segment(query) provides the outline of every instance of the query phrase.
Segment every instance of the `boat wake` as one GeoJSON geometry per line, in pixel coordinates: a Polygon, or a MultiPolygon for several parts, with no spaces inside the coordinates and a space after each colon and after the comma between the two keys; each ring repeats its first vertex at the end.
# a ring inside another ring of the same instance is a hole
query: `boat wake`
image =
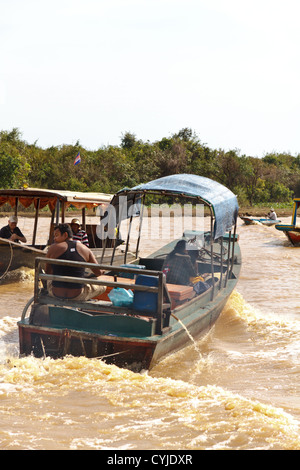
{"type": "Polygon", "coordinates": [[[9,271],[0,279],[0,283],[5,285],[6,284],[22,282],[28,281],[33,282],[34,280],[34,269],[29,268],[25,267],[21,267],[21,268],[11,271],[9,271]]]}
{"type": "Polygon", "coordinates": [[[9,316],[7,316],[0,319],[0,338],[8,333],[10,333],[16,329],[17,319],[13,318],[9,316]]]}
{"type": "Polygon", "coordinates": [[[195,346],[193,342],[186,348],[170,356],[149,372],[136,373],[107,364],[100,360],[68,356],[62,359],[40,359],[30,356],[19,358],[15,351],[8,351],[9,341],[17,341],[16,318],[2,317],[0,324],[0,403],[6,403],[1,409],[1,421],[0,448],[65,449],[153,449],[172,450],[231,449],[300,450],[299,418],[289,411],[289,400],[296,400],[299,395],[296,390],[299,371],[299,325],[295,322],[283,321],[271,314],[266,316],[245,302],[240,294],[234,291],[213,329],[195,346]],[[15,426],[20,426],[22,433],[11,433],[11,421],[13,414],[15,426]],[[24,431],[24,425],[27,421],[30,425],[24,431]],[[64,432],[67,423],[68,433],[64,432]]]}
{"type": "MultiPolygon", "coordinates": [[[[133,448],[146,449],[157,448],[166,449],[300,449],[299,424],[292,416],[280,409],[242,396],[215,385],[198,386],[179,380],[151,377],[148,373],[138,374],[94,359],[66,357],[60,360],[28,358],[12,358],[0,367],[0,397],[8,399],[12,392],[19,419],[31,421],[31,435],[27,437],[31,444],[31,448],[45,447],[46,437],[53,432],[59,440],[61,448],[78,449],[109,449],[133,448]],[[68,421],[68,416],[72,409],[72,423],[68,423],[68,433],[59,431],[68,421]],[[76,396],[82,399],[76,403],[76,414],[71,400],[76,396]],[[26,392],[26,408],[22,405],[26,392]],[[39,434],[39,439],[33,440],[35,433],[39,434]],[[46,432],[42,427],[46,423],[46,432]]],[[[3,409],[3,430],[10,413],[3,409]]],[[[23,446],[26,446],[26,435],[23,435],[23,446]]],[[[4,448],[1,442],[4,432],[0,438],[0,447],[4,448]]]]}
{"type": "Polygon", "coordinates": [[[19,355],[18,333],[17,328],[17,319],[7,316],[0,319],[0,364],[6,362],[8,357],[18,357],[19,355]]]}

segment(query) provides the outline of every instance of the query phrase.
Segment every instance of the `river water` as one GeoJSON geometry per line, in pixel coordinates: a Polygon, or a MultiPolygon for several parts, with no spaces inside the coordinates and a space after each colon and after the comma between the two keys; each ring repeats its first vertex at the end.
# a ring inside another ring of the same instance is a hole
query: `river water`
{"type": "MultiPolygon", "coordinates": [[[[299,275],[300,249],[289,246],[284,236],[273,227],[245,226],[240,220],[238,228],[243,259],[242,270],[238,285],[211,332],[195,346],[192,342],[183,350],[170,356],[149,372],[135,373],[106,364],[98,360],[68,357],[61,360],[27,358],[19,358],[17,322],[27,301],[33,293],[33,271],[24,269],[1,282],[0,294],[0,450],[42,449],[83,450],[180,450],[184,451],[203,450],[300,449],[300,405],[299,391],[300,355],[300,304],[299,275]]],[[[20,228],[28,237],[32,229],[32,219],[24,218],[19,221],[20,228]]],[[[162,242],[147,240],[141,246],[141,254],[146,254],[162,242]]],[[[45,217],[39,230],[45,238],[49,221],[45,217]]],[[[290,217],[281,221],[289,223],[290,217]]]]}

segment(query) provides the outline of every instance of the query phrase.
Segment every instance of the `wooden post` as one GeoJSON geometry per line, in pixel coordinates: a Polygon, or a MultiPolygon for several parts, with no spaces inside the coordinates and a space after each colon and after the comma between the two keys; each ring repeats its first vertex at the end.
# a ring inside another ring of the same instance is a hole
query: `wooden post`
{"type": "Polygon", "coordinates": [[[66,202],[62,201],[61,206],[61,223],[64,223],[65,221],[65,203],[66,202]]]}
{"type": "Polygon", "coordinates": [[[38,198],[37,201],[35,216],[34,227],[32,240],[32,244],[34,247],[36,240],[37,229],[38,219],[40,204],[40,198],[38,198]]]}
{"type": "Polygon", "coordinates": [[[49,232],[48,241],[48,245],[50,245],[53,241],[52,239],[51,241],[52,231],[52,226],[54,225],[55,209],[52,211],[51,218],[49,232]]]}
{"type": "Polygon", "coordinates": [[[60,207],[60,203],[59,198],[57,198],[56,207],[56,223],[58,226],[59,222],[59,217],[60,207]]]}
{"type": "Polygon", "coordinates": [[[85,208],[86,207],[82,208],[82,223],[81,225],[83,230],[85,231],[86,229],[86,212],[85,208]]]}
{"type": "Polygon", "coordinates": [[[19,199],[20,198],[16,197],[15,202],[15,216],[19,215],[18,214],[18,207],[19,199]]]}

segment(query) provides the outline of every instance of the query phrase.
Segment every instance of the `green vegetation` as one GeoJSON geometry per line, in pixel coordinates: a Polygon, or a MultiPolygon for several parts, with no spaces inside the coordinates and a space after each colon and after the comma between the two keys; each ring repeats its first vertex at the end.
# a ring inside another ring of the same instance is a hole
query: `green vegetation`
{"type": "Polygon", "coordinates": [[[287,153],[272,153],[259,158],[243,155],[236,149],[228,151],[211,149],[198,138],[188,127],[169,137],[152,143],[138,140],[134,134],[127,132],[122,135],[120,146],[106,146],[93,151],[84,149],[78,141],[75,145],[64,145],[43,149],[35,144],[29,144],[23,140],[20,130],[15,128],[10,131],[0,131],[0,188],[18,188],[26,184],[33,187],[112,193],[124,187],[130,187],[149,180],[176,173],[192,173],[211,178],[223,184],[237,194],[240,206],[268,205],[270,201],[274,204],[290,204],[293,197],[300,197],[300,155],[294,156],[287,153]],[[74,166],[73,162],[79,151],[81,155],[81,164],[74,166]]]}

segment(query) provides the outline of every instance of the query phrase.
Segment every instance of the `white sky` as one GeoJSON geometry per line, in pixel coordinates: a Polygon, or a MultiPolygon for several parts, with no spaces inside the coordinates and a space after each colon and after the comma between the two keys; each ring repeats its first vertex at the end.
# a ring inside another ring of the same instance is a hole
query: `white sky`
{"type": "Polygon", "coordinates": [[[104,145],[120,145],[122,134],[128,131],[134,133],[138,139],[153,142],[172,135],[184,127],[190,127],[209,148],[238,149],[243,154],[261,157],[271,151],[300,153],[300,56],[299,0],[27,0],[0,0],[0,131],[18,127],[26,141],[43,147],[80,142],[83,147],[94,150],[104,145]]]}

